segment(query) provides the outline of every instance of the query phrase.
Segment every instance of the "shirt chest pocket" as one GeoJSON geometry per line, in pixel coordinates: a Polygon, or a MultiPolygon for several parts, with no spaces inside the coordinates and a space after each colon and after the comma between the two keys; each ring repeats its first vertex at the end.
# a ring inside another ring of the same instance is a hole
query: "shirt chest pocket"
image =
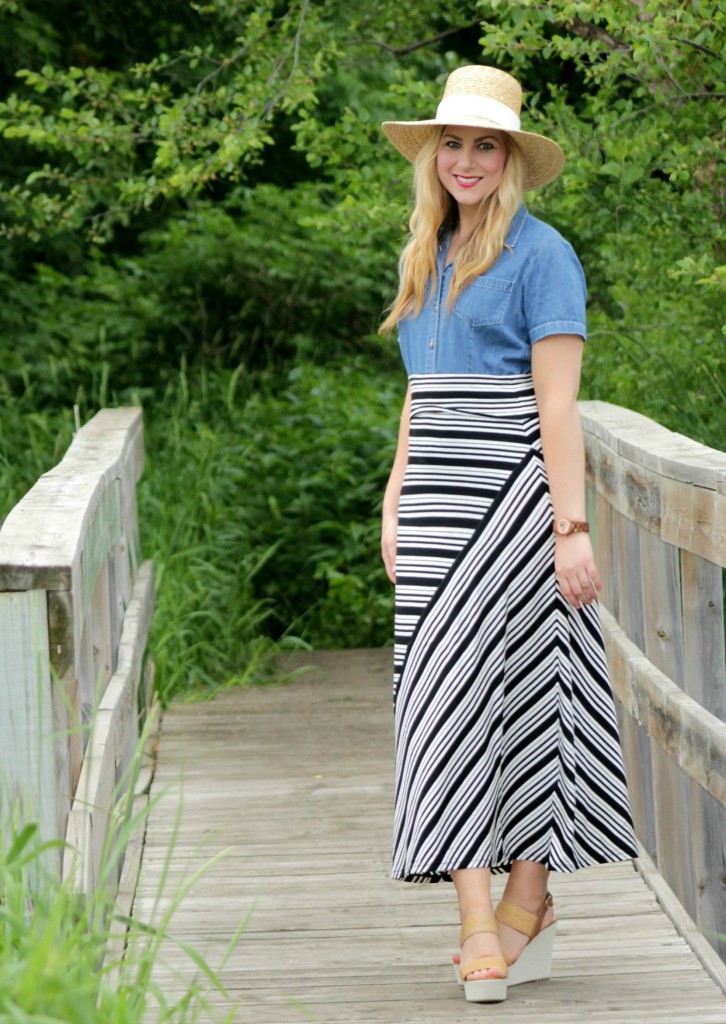
{"type": "Polygon", "coordinates": [[[466,287],[457,300],[453,313],[471,327],[477,327],[500,324],[505,316],[513,290],[513,282],[502,279],[485,277],[476,280],[466,287]]]}

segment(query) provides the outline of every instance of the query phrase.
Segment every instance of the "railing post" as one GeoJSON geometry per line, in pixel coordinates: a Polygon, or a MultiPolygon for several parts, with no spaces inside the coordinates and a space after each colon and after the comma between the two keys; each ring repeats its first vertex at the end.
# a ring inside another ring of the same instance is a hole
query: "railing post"
{"type": "MultiPolygon", "coordinates": [[[[58,750],[58,732],[54,712],[59,703],[53,687],[49,657],[47,594],[42,589],[20,592],[0,592],[0,706],[3,710],[0,716],[0,804],[4,819],[15,807],[24,819],[37,821],[43,840],[57,839],[65,833],[65,817],[62,801],[58,799],[59,787],[68,786],[68,779],[59,775],[58,750]]],[[[57,876],[60,871],[60,853],[46,857],[46,866],[57,876]]]]}
{"type": "Polygon", "coordinates": [[[20,800],[23,818],[39,823],[42,839],[72,841],[75,851],[54,857],[53,871],[65,877],[71,872],[75,888],[88,894],[101,878],[101,863],[121,780],[134,756],[138,734],[138,692],[148,631],[154,604],[153,566],[139,560],[136,485],[144,464],[143,421],[140,409],[103,410],[79,431],[61,463],[42,477],[9,514],[0,531],[0,799],[9,806],[20,800]]]}
{"type": "Polygon", "coordinates": [[[596,554],[605,579],[603,618],[614,687],[622,702],[619,714],[633,812],[639,838],[669,885],[715,947],[726,960],[726,847],[726,682],[723,573],[726,562],[726,454],[684,438],[631,411],[599,402],[581,402],[590,490],[596,494],[596,554]]]}

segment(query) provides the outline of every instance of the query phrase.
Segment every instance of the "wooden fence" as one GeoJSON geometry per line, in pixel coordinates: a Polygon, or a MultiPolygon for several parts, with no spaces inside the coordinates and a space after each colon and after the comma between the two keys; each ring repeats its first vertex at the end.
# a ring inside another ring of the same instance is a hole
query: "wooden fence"
{"type": "MultiPolygon", "coordinates": [[[[726,661],[724,649],[724,567],[726,563],[726,455],[674,434],[643,417],[606,403],[581,402],[588,460],[588,502],[598,560],[605,583],[603,620],[619,710],[633,811],[640,840],[693,919],[724,957],[726,925],[726,661]]],[[[151,564],[139,562],[136,487],[144,460],[142,416],[138,409],[103,411],[79,431],[62,464],[42,477],[9,515],[0,533],[0,797],[25,799],[46,838],[68,838],[66,854],[56,867],[87,893],[96,883],[112,810],[138,739],[138,689],[154,599],[151,564]]]]}
{"type": "Polygon", "coordinates": [[[726,959],[726,663],[724,637],[724,567],[726,563],[726,454],[710,449],[625,409],[600,402],[582,402],[581,407],[587,449],[589,519],[595,524],[594,539],[599,568],[605,584],[602,614],[614,687],[621,702],[619,712],[630,793],[639,840],[694,921],[720,954],[726,959]]]}
{"type": "Polygon", "coordinates": [[[42,838],[68,840],[65,852],[48,860],[53,872],[71,877],[77,890],[88,893],[96,886],[115,802],[123,792],[125,775],[137,748],[139,715],[138,697],[147,635],[154,603],[152,563],[140,564],[136,488],[144,463],[142,412],[137,409],[104,410],[79,430],[61,464],[45,474],[9,514],[0,531],[0,704],[0,806],[20,803],[40,827],[42,838]]]}

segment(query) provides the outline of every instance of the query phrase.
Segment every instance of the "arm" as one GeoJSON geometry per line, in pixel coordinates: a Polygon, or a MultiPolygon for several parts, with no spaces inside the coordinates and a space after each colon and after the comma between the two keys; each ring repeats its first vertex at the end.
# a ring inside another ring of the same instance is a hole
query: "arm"
{"type": "MultiPolygon", "coordinates": [[[[585,468],[584,445],[577,402],[582,354],[582,339],[576,335],[550,335],[532,346],[532,372],[539,413],[544,461],[548,477],[555,518],[585,519],[585,468]]],[[[576,608],[594,601],[602,587],[596,568],[589,535],[577,533],[566,537],[555,537],[555,571],[564,597],[576,608]]]]}
{"type": "Polygon", "coordinates": [[[408,459],[409,424],[411,397],[410,386],[406,394],[401,417],[397,449],[383,501],[382,526],[382,553],[387,575],[392,582],[396,583],[395,566],[397,543],[398,510],[399,498],[408,459]]]}

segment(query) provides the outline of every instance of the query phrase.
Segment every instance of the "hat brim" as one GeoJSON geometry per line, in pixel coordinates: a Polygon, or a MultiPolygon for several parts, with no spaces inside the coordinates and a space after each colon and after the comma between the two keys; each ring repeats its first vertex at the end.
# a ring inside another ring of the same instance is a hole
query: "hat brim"
{"type": "MultiPolygon", "coordinates": [[[[525,131],[504,129],[492,122],[482,118],[468,118],[456,123],[463,127],[481,127],[502,131],[514,139],[523,156],[525,164],[524,190],[528,191],[547,184],[559,176],[565,165],[564,153],[558,144],[545,136],[525,131]]],[[[382,130],[391,143],[406,158],[412,163],[436,127],[443,127],[444,123],[438,120],[386,122],[382,123],[382,130]]]]}

